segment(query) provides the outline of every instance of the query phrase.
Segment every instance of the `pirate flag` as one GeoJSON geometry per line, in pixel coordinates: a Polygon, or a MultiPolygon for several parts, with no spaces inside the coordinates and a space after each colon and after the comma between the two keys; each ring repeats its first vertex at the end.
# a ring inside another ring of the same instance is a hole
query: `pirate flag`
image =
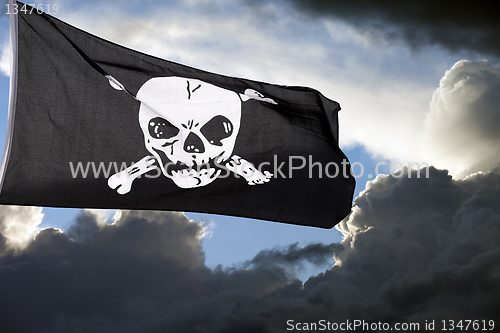
{"type": "MultiPolygon", "coordinates": [[[[10,16],[14,55],[7,135],[0,173],[0,204],[87,208],[113,208],[159,210],[176,210],[222,214],[328,228],[338,223],[350,212],[355,182],[351,174],[349,162],[338,146],[338,104],[311,88],[282,86],[214,74],[153,57],[109,42],[26,6],[27,10],[10,16]]],[[[17,2],[18,9],[25,5],[17,2]]]]}

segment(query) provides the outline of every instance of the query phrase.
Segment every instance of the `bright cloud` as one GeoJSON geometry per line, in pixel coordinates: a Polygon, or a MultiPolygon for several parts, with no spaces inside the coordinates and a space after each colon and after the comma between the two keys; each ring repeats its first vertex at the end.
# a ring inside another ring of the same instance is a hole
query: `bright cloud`
{"type": "Polygon", "coordinates": [[[11,68],[11,48],[10,43],[4,43],[1,50],[0,61],[0,71],[3,75],[10,76],[11,68]]]}
{"type": "Polygon", "coordinates": [[[472,62],[463,60],[456,63],[444,76],[441,80],[439,86],[434,93],[431,104],[431,110],[427,117],[424,135],[424,143],[429,162],[436,166],[449,169],[454,176],[464,176],[474,172],[491,170],[500,163],[500,107],[500,69],[493,66],[487,61],[472,62]]]}
{"type": "MultiPolygon", "coordinates": [[[[5,246],[4,250],[10,249],[21,250],[31,241],[39,229],[38,227],[42,221],[43,218],[42,207],[32,207],[12,206],[0,205],[0,234],[5,237],[5,246]]],[[[2,252],[2,248],[0,246],[0,253],[2,252]]]]}

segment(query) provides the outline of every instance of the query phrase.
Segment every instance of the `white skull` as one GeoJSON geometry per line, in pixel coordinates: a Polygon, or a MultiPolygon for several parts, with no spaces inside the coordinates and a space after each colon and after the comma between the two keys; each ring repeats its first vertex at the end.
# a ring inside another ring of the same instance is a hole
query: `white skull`
{"type": "Polygon", "coordinates": [[[220,174],[221,170],[216,164],[232,155],[240,126],[241,114],[241,99],[237,93],[199,80],[176,77],[156,77],[145,82],[139,90],[136,97],[141,103],[139,111],[139,122],[144,135],[145,145],[147,149],[158,161],[163,174],[174,181],[176,185],[182,188],[188,188],[204,186],[210,183],[220,174]]]}

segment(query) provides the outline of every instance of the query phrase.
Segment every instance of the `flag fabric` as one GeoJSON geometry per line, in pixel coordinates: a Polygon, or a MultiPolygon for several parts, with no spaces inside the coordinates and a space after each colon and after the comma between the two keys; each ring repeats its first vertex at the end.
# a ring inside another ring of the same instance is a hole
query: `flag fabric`
{"type": "MultiPolygon", "coordinates": [[[[215,74],[168,61],[123,47],[90,34],[49,15],[26,6],[27,10],[11,14],[11,39],[14,52],[7,135],[0,173],[0,204],[85,208],[107,208],[190,211],[246,217],[301,225],[331,228],[350,213],[355,183],[348,160],[338,145],[338,119],[339,105],[312,88],[283,86],[215,74]]],[[[17,2],[18,9],[25,4],[17,2]]]]}

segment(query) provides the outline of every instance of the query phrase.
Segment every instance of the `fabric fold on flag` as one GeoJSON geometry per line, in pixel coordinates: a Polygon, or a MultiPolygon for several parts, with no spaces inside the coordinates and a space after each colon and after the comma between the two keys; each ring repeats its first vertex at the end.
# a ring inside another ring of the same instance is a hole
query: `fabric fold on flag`
{"type": "MultiPolygon", "coordinates": [[[[85,208],[175,210],[229,215],[326,228],[331,228],[350,213],[355,183],[348,160],[338,145],[340,105],[312,88],[277,85],[221,75],[178,64],[126,48],[83,31],[47,14],[35,11],[11,14],[11,38],[14,54],[7,135],[0,173],[0,204],[85,208]]],[[[25,4],[17,2],[19,8],[25,4]]]]}

